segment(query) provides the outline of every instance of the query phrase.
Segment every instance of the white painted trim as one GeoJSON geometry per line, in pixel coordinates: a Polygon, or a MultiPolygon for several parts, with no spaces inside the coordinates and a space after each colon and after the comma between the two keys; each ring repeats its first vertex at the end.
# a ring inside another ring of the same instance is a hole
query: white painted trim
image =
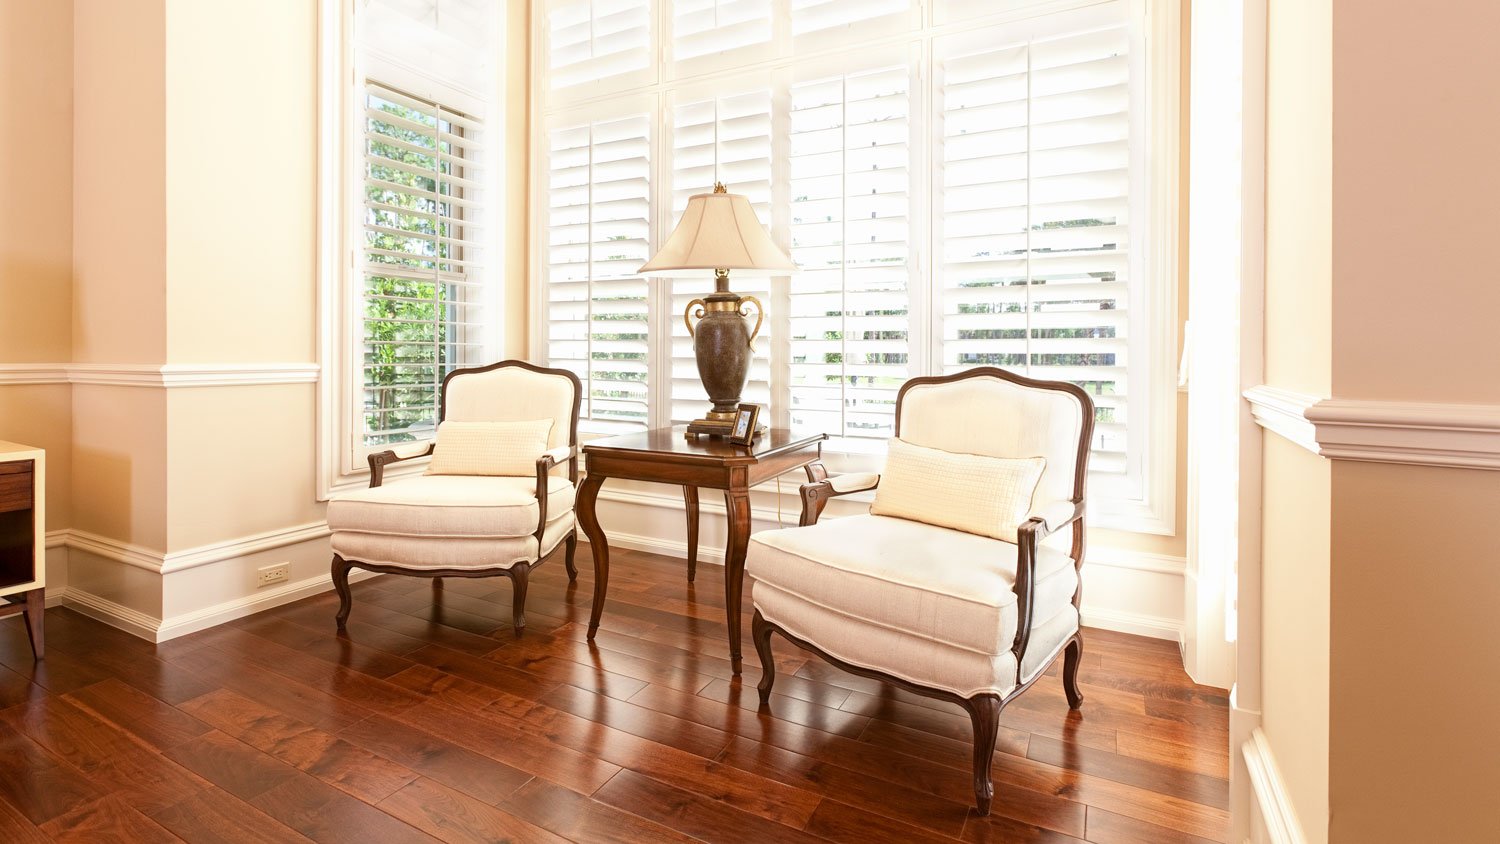
{"type": "Polygon", "coordinates": [[[1260,385],[1245,391],[1255,421],[1263,427],[1316,454],[1333,459],[1369,462],[1492,470],[1500,470],[1500,404],[1448,404],[1326,398],[1260,385]]]}
{"type": "Polygon", "coordinates": [[[31,385],[64,384],[69,383],[66,364],[52,363],[8,363],[0,365],[0,385],[31,385]]]}
{"type": "MultiPolygon", "coordinates": [[[[58,595],[48,597],[48,606],[66,606],[96,620],[151,642],[159,643],[327,591],[332,588],[330,574],[321,574],[271,590],[267,590],[166,619],[161,619],[76,588],[65,589],[58,595]]],[[[358,570],[350,573],[349,580],[355,582],[376,576],[376,572],[358,570]]]]}
{"type": "Polygon", "coordinates": [[[169,574],[328,536],[330,532],[325,520],[226,540],[175,552],[164,552],[76,529],[53,530],[47,534],[47,548],[63,546],[159,574],[169,574]]]}
{"type": "Polygon", "coordinates": [[[1316,430],[1321,453],[1328,458],[1358,461],[1493,470],[1500,470],[1500,405],[1443,404],[1357,400],[1333,398],[1320,402],[1307,410],[1306,417],[1316,430]]]}
{"type": "Polygon", "coordinates": [[[52,363],[48,364],[0,364],[0,385],[19,384],[72,384],[164,388],[238,386],[313,383],[318,380],[320,369],[317,363],[185,364],[97,364],[52,363]]]}
{"type": "Polygon", "coordinates": [[[1253,790],[1257,807],[1263,820],[1268,839],[1273,844],[1305,844],[1306,839],[1276,762],[1266,734],[1257,726],[1241,747],[1253,790]]]}
{"type": "Polygon", "coordinates": [[[155,573],[161,573],[164,554],[159,551],[76,529],[67,529],[63,542],[70,551],[77,550],[155,573]]]}
{"type": "Polygon", "coordinates": [[[1082,625],[1117,632],[1176,642],[1180,645],[1183,632],[1183,622],[1170,618],[1123,611],[1094,608],[1085,605],[1080,612],[1082,625]]]}
{"type": "Polygon", "coordinates": [[[298,543],[324,538],[331,534],[326,521],[319,521],[298,526],[270,531],[165,554],[161,564],[161,573],[168,574],[298,543]]]}
{"type": "Polygon", "coordinates": [[[157,642],[156,633],[160,625],[160,620],[150,615],[87,592],[70,588],[64,590],[61,598],[63,605],[91,618],[151,642],[157,642]]]}
{"type": "MultiPolygon", "coordinates": [[[[330,590],[332,586],[331,575],[324,573],[273,589],[257,591],[256,593],[162,620],[154,635],[157,643],[205,629],[330,590]]],[[[356,570],[349,573],[350,583],[377,576],[378,572],[356,570]]]]}
{"type": "Polygon", "coordinates": [[[1315,454],[1320,452],[1315,428],[1306,416],[1309,408],[1321,401],[1321,397],[1264,385],[1259,385],[1246,390],[1243,394],[1250,404],[1253,419],[1260,426],[1315,454]]]}

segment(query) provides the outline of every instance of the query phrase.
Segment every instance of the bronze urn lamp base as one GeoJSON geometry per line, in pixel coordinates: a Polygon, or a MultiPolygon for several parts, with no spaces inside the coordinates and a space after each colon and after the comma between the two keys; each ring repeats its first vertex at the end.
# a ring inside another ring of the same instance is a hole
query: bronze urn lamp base
{"type": "Polygon", "coordinates": [[[764,304],[752,296],[741,296],[729,290],[729,270],[738,270],[765,275],[789,275],[797,269],[761,225],[749,200],[743,195],[729,194],[722,183],[716,183],[712,193],[692,195],[675,229],[653,257],[640,268],[641,275],[665,277],[691,277],[708,269],[714,272],[715,292],[689,303],[683,317],[693,341],[698,373],[713,406],[704,417],[691,422],[686,430],[689,437],[705,435],[727,438],[732,434],[754,351],[753,342],[765,318],[764,304]],[[757,319],[753,328],[748,328],[746,305],[754,304],[757,319]]]}
{"type": "Polygon", "coordinates": [[[684,314],[684,321],[692,338],[699,375],[713,405],[704,417],[690,422],[686,431],[689,436],[706,435],[727,437],[731,432],[738,412],[741,394],[747,381],[754,350],[753,343],[764,320],[764,306],[755,296],[739,296],[728,289],[728,269],[715,269],[715,292],[704,298],[691,300],[684,314]],[[747,327],[745,306],[754,303],[756,319],[753,329],[747,327]],[[695,327],[692,321],[695,316],[699,320],[695,327]]]}

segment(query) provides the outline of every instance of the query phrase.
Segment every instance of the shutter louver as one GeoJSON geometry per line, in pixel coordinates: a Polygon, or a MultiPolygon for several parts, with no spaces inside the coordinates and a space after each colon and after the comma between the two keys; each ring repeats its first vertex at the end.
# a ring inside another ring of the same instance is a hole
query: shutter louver
{"type": "Polygon", "coordinates": [[[473,221],[480,181],[474,162],[479,146],[467,138],[481,129],[477,121],[371,82],[364,87],[364,170],[361,256],[363,283],[363,444],[373,447],[434,436],[439,386],[449,370],[476,362],[482,350],[481,303],[477,271],[482,267],[481,233],[473,221]]]}
{"type": "Polygon", "coordinates": [[[1129,325],[1128,275],[1129,99],[1128,34],[1124,26],[937,60],[942,121],[935,230],[942,259],[937,268],[943,369],[950,372],[977,365],[999,366],[1034,377],[1070,381],[1089,391],[1098,406],[1092,469],[1104,472],[1125,472],[1128,329],[1129,325]]]}
{"type": "Polygon", "coordinates": [[[792,33],[796,37],[853,28],[883,19],[903,18],[910,12],[911,0],[791,0],[791,21],[792,33]]]}
{"type": "MultiPolygon", "coordinates": [[[[722,181],[730,192],[745,195],[754,207],[761,224],[770,227],[772,191],[772,100],[769,90],[679,105],[673,110],[672,173],[673,228],[692,195],[711,192],[715,180],[722,181]]],[[[686,422],[702,417],[708,408],[708,399],[697,370],[692,340],[681,317],[690,301],[714,291],[712,272],[704,271],[701,278],[670,278],[671,310],[666,319],[671,331],[671,421],[686,422]]],[[[750,373],[741,400],[768,406],[771,402],[769,353],[774,319],[767,318],[755,340],[750,373]]],[[[770,278],[730,272],[730,289],[741,295],[753,295],[763,303],[770,303],[770,278]]]]}
{"type": "Polygon", "coordinates": [[[604,81],[626,81],[641,72],[649,70],[653,62],[651,47],[651,3],[647,0],[582,0],[578,2],[554,2],[548,10],[549,55],[548,62],[550,86],[555,90],[604,81]]]}
{"type": "Polygon", "coordinates": [[[790,288],[790,391],[792,424],[858,438],[892,436],[896,392],[908,376],[909,90],[908,70],[901,67],[795,85],[791,93],[791,256],[801,269],[790,288]]]}
{"type": "Polygon", "coordinates": [[[548,277],[547,281],[548,357],[552,365],[570,369],[583,381],[585,398],[581,413],[597,432],[644,428],[647,420],[648,346],[648,283],[635,272],[649,257],[650,116],[640,115],[554,129],[549,135],[548,277]]]}
{"type": "Polygon", "coordinates": [[[772,0],[677,0],[673,5],[673,60],[682,61],[718,53],[725,53],[754,45],[770,43],[772,36],[772,0]]]}

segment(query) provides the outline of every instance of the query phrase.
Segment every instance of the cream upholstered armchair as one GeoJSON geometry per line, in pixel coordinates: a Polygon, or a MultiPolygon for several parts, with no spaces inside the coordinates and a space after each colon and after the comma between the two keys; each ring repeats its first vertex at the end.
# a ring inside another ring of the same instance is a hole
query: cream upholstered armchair
{"type": "Polygon", "coordinates": [[[343,629],[352,605],[347,573],[352,568],[436,578],[505,575],[513,581],[513,626],[519,632],[525,625],[524,608],[529,572],[561,544],[566,542],[565,563],[570,580],[576,578],[575,558],[577,531],[573,508],[577,478],[577,433],[581,396],[580,381],[572,372],[510,360],[483,367],[454,370],[445,377],[441,388],[437,442],[370,454],[370,488],[332,498],[327,509],[332,537],[332,579],[341,600],[336,623],[343,629]],[[383,484],[386,465],[427,455],[434,457],[425,474],[383,484]]]}
{"type": "Polygon", "coordinates": [[[1028,379],[988,366],[950,376],[910,380],[898,392],[896,431],[883,475],[825,477],[820,469],[802,489],[803,527],[757,533],[750,538],[746,573],[752,578],[753,636],[764,674],[758,687],[763,705],[768,705],[775,677],[769,638],[774,631],[847,671],[886,680],[915,693],[959,703],[970,713],[974,731],[974,791],[979,814],[988,814],[993,793],[990,769],[1000,712],[1065,652],[1063,680],[1070,707],[1082,704],[1076,677],[1082,649],[1078,609],[1084,542],[1084,493],[1094,410],[1088,395],[1072,384],[1028,379]],[[817,521],[829,498],[875,488],[871,514],[817,521]]]}

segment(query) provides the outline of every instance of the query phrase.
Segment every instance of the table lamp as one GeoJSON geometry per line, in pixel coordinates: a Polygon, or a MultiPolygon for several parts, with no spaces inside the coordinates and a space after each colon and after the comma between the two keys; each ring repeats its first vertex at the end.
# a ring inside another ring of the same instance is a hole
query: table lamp
{"type": "Polygon", "coordinates": [[[693,277],[708,269],[714,272],[715,292],[689,303],[683,317],[692,338],[699,376],[713,405],[704,417],[688,424],[687,436],[708,435],[726,438],[731,432],[749,371],[755,338],[765,318],[765,306],[753,296],[741,296],[729,290],[729,270],[756,275],[786,275],[795,271],[795,265],[773,242],[745,196],[728,193],[722,183],[715,183],[713,193],[693,195],[676,227],[656,254],[639,271],[641,275],[669,277],[693,277]],[[746,304],[755,304],[756,318],[754,329],[748,327],[746,304]]]}

